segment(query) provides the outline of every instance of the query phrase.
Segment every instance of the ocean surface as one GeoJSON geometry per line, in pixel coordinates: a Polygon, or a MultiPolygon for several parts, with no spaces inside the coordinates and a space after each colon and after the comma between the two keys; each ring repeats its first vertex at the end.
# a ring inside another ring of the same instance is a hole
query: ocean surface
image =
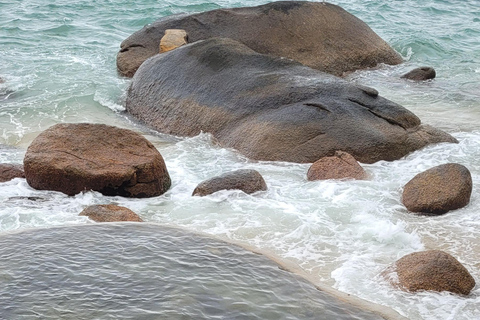
{"type": "Polygon", "coordinates": [[[156,133],[124,114],[125,90],[131,80],[117,76],[115,60],[121,41],[145,25],[163,16],[178,13],[263,4],[267,1],[225,1],[207,2],[199,0],[172,1],[82,0],[0,0],[0,78],[5,80],[0,86],[0,163],[21,163],[28,145],[42,131],[56,123],[71,122],[103,123],[131,129],[141,133],[157,147],[163,156],[173,182],[172,188],[160,197],[148,199],[131,199],[104,196],[93,191],[70,197],[60,193],[33,190],[23,178],[0,184],[0,234],[22,229],[93,223],[77,215],[87,205],[113,203],[125,206],[137,212],[144,220],[206,233],[269,251],[301,267],[316,281],[361,298],[392,308],[410,319],[480,319],[480,284],[466,297],[442,293],[425,292],[413,294],[395,290],[379,276],[386,267],[408,253],[429,249],[441,249],[453,255],[480,281],[480,160],[480,13],[478,0],[332,1],[363,20],[405,58],[405,63],[398,66],[386,66],[350,74],[347,80],[376,88],[381,95],[402,105],[414,112],[426,123],[447,131],[459,140],[459,144],[440,144],[427,147],[396,161],[363,165],[372,178],[367,181],[306,181],[307,164],[251,161],[233,150],[219,148],[206,133],[188,139],[156,133]],[[448,162],[462,163],[471,171],[474,185],[470,205],[438,217],[417,216],[407,212],[400,200],[402,188],[414,175],[431,167],[448,162]],[[236,191],[225,191],[203,198],[191,197],[192,190],[204,179],[239,168],[256,169],[265,177],[269,191],[249,195],[236,191]],[[400,79],[401,74],[423,65],[434,67],[437,72],[436,80],[418,83],[400,79]]]}

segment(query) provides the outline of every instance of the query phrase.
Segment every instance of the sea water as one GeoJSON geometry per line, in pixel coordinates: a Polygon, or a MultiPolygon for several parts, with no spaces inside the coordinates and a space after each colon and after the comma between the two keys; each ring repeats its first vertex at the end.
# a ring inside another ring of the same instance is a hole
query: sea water
{"type": "Polygon", "coordinates": [[[131,129],[144,134],[162,153],[173,182],[172,187],[164,196],[148,199],[129,199],[118,197],[105,197],[96,192],[87,192],[71,197],[55,192],[33,190],[22,178],[0,184],[0,232],[37,227],[92,223],[77,214],[87,205],[113,203],[125,206],[137,212],[144,220],[198,231],[247,244],[274,253],[284,259],[297,264],[316,281],[330,285],[339,290],[393,308],[410,319],[480,319],[480,291],[477,286],[468,297],[440,293],[425,292],[413,294],[395,290],[379,276],[382,270],[407,253],[428,249],[441,249],[453,255],[480,281],[480,223],[478,217],[480,210],[480,127],[480,13],[478,1],[437,0],[417,1],[332,1],[363,20],[405,58],[405,63],[398,66],[385,66],[348,75],[346,80],[376,88],[381,95],[410,109],[426,123],[447,131],[458,139],[460,143],[431,145],[394,162],[382,161],[364,166],[371,178],[366,181],[306,181],[307,164],[251,161],[233,150],[218,147],[207,133],[187,139],[156,133],[124,114],[125,90],[131,80],[117,76],[115,58],[121,41],[146,24],[170,14],[261,4],[267,1],[230,1],[204,2],[199,0],[167,1],[85,0],[81,1],[3,0],[0,4],[0,77],[6,81],[0,85],[0,162],[20,163],[30,142],[42,131],[55,123],[70,122],[103,123],[131,129]],[[470,205],[437,217],[416,216],[408,212],[400,201],[403,186],[416,174],[434,166],[449,162],[464,164],[472,172],[473,190],[470,205]],[[240,168],[256,169],[263,175],[269,190],[251,196],[238,191],[223,191],[207,197],[190,197],[198,182],[216,175],[240,168]],[[437,72],[436,80],[419,83],[401,79],[401,75],[416,67],[433,66],[437,72]]]}

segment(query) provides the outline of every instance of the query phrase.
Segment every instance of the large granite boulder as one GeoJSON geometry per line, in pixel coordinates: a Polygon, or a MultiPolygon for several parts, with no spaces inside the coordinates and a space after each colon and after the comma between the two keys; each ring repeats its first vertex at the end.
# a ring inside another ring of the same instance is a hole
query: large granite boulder
{"type": "Polygon", "coordinates": [[[221,190],[240,190],[248,194],[254,193],[254,192],[267,190],[267,186],[263,178],[259,172],[255,170],[245,169],[241,169],[235,171],[226,173],[209,179],[202,182],[195,188],[192,195],[195,196],[205,196],[221,190]]]}
{"type": "Polygon", "coordinates": [[[139,222],[144,222],[136,213],[129,209],[125,207],[111,204],[108,205],[94,205],[86,207],[79,215],[82,216],[86,216],[93,220],[97,222],[122,222],[126,221],[139,222]]]}
{"type": "Polygon", "coordinates": [[[426,290],[441,292],[442,291],[447,291],[458,294],[468,295],[475,285],[475,281],[466,268],[452,256],[445,252],[437,250],[428,250],[430,251],[417,252],[404,256],[395,263],[393,267],[388,268],[383,274],[388,277],[392,272],[396,272],[397,277],[390,277],[392,283],[407,291],[414,292],[426,290]]]}
{"type": "Polygon", "coordinates": [[[453,163],[448,163],[442,165],[436,166],[418,174],[407,183],[404,187],[402,198],[403,203],[409,211],[413,212],[436,215],[443,214],[449,211],[464,207],[469,203],[472,191],[472,178],[469,170],[464,165],[453,163]]]}
{"type": "Polygon", "coordinates": [[[151,197],[160,195],[167,191],[171,183],[163,158],[154,146],[142,136],[130,130],[99,124],[57,124],[42,132],[31,144],[27,150],[24,160],[24,168],[27,181],[30,186],[36,189],[60,191],[69,195],[74,195],[85,190],[94,190],[110,196],[118,195],[128,197],[151,197]]]}
{"type": "Polygon", "coordinates": [[[23,170],[23,165],[19,164],[11,164],[1,163],[0,166],[0,182],[4,182],[9,181],[15,178],[25,178],[24,169],[23,170]]]}
{"type": "Polygon", "coordinates": [[[358,163],[354,157],[347,153],[342,151],[337,151],[334,156],[321,158],[312,164],[307,173],[307,178],[309,181],[333,179],[354,179],[361,180],[367,178],[367,174],[360,164],[358,163]]]}
{"type": "Polygon", "coordinates": [[[221,38],[212,38],[183,46],[164,54],[157,55],[144,62],[133,79],[127,95],[126,106],[127,111],[161,132],[183,136],[193,136],[203,132],[210,132],[223,146],[234,148],[253,159],[312,163],[322,157],[333,155],[338,149],[348,152],[361,162],[371,163],[380,160],[395,160],[430,143],[456,141],[453,137],[439,130],[421,124],[419,118],[401,106],[379,96],[376,90],[362,86],[356,86],[340,78],[302,65],[294,61],[261,54],[234,40],[221,38]]]}
{"type": "Polygon", "coordinates": [[[238,41],[258,52],[293,59],[313,68],[337,75],[356,70],[375,66],[380,63],[397,64],[402,63],[402,58],[363,22],[336,5],[326,3],[295,1],[281,1],[254,7],[223,9],[188,15],[178,15],[166,17],[144,27],[122,42],[117,58],[117,67],[121,74],[131,77],[146,59],[158,53],[159,44],[167,29],[182,29],[186,31],[190,43],[214,37],[230,38],[238,41]]]}

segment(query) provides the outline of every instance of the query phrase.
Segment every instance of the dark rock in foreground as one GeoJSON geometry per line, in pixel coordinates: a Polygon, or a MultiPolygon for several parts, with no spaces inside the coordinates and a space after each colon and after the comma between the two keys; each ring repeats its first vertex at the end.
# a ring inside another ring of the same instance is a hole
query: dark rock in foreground
{"type": "Polygon", "coordinates": [[[79,215],[82,216],[86,216],[93,220],[97,222],[119,222],[126,221],[141,222],[143,221],[136,213],[125,207],[109,204],[111,205],[95,205],[89,206],[82,211],[79,215]]]}
{"type": "Polygon", "coordinates": [[[470,172],[465,166],[454,163],[449,163],[437,166],[418,174],[405,185],[402,197],[402,201],[408,210],[414,212],[439,215],[465,206],[469,203],[472,191],[472,178],[470,172]]]}
{"type": "Polygon", "coordinates": [[[398,260],[395,264],[392,270],[388,270],[383,274],[387,276],[390,271],[396,271],[398,278],[398,283],[394,282],[395,285],[399,285],[403,289],[413,292],[428,290],[440,292],[447,291],[458,294],[468,295],[475,285],[475,281],[466,268],[452,256],[442,251],[436,250],[429,250],[431,251],[418,252],[407,255],[398,260]]]}
{"type": "Polygon", "coordinates": [[[271,3],[255,7],[221,9],[190,15],[177,15],[164,18],[141,29],[122,42],[117,58],[117,67],[121,74],[131,77],[145,60],[159,53],[159,44],[167,29],[182,29],[186,31],[190,43],[214,37],[232,38],[260,53],[293,59],[307,66],[340,76],[345,72],[373,67],[380,63],[397,64],[402,63],[402,58],[384,41],[377,35],[362,21],[336,5],[325,3],[294,1],[284,1],[271,3]]]}
{"type": "Polygon", "coordinates": [[[212,178],[202,182],[197,186],[193,192],[192,196],[205,196],[221,190],[232,190],[237,189],[249,194],[259,191],[263,191],[267,190],[267,186],[262,176],[255,170],[245,169],[241,169],[212,178]]]}
{"type": "Polygon", "coordinates": [[[321,158],[312,164],[307,173],[307,177],[308,181],[334,179],[366,179],[367,175],[365,171],[355,159],[354,157],[347,153],[342,151],[337,151],[334,156],[321,158]]]}
{"type": "Polygon", "coordinates": [[[411,70],[410,72],[409,72],[401,76],[401,78],[403,78],[416,81],[421,81],[433,79],[436,77],[436,73],[434,69],[431,67],[422,67],[411,70]]]}
{"type": "Polygon", "coordinates": [[[203,132],[210,132],[223,146],[235,148],[252,159],[312,163],[322,157],[331,156],[338,150],[348,152],[361,162],[371,163],[380,160],[395,160],[430,143],[445,142],[457,142],[454,138],[439,130],[421,124],[419,118],[403,107],[379,96],[376,90],[362,86],[355,86],[339,78],[304,66],[296,62],[257,53],[244,45],[230,39],[213,38],[183,46],[145,61],[137,72],[128,91],[126,106],[128,112],[161,132],[183,136],[193,136],[203,132]]]}
{"type": "Polygon", "coordinates": [[[0,164],[0,182],[4,182],[9,181],[15,178],[25,178],[24,169],[23,170],[23,165],[19,164],[0,164]]]}
{"type": "Polygon", "coordinates": [[[128,197],[151,197],[160,195],[167,191],[171,184],[170,178],[161,155],[151,143],[139,134],[130,130],[118,128],[101,124],[57,124],[42,132],[31,144],[27,150],[24,160],[25,175],[29,185],[36,189],[60,191],[69,195],[74,195],[83,191],[94,190],[110,196],[118,195],[128,197]]]}

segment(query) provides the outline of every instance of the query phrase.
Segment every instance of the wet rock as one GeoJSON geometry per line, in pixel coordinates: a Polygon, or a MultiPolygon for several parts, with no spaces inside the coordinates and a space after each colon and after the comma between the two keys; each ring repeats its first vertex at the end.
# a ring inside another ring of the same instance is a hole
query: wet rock
{"type": "Polygon", "coordinates": [[[260,53],[293,59],[313,68],[337,75],[356,70],[375,66],[380,63],[397,64],[402,63],[402,58],[384,41],[359,19],[334,4],[297,1],[284,1],[270,3],[255,7],[221,9],[189,15],[176,15],[163,18],[141,29],[122,42],[117,58],[117,66],[120,73],[130,78],[145,60],[157,54],[160,41],[167,29],[183,29],[188,33],[189,43],[214,37],[230,38],[240,42],[260,53]]]}
{"type": "Polygon", "coordinates": [[[160,195],[167,191],[171,184],[170,178],[161,155],[151,143],[139,134],[129,130],[101,124],[87,124],[57,124],[42,132],[31,144],[27,150],[24,160],[25,175],[29,185],[36,189],[58,191],[71,195],[88,190],[98,191],[105,195],[113,196],[118,195],[128,197],[151,197],[160,195]]]}
{"type": "Polygon", "coordinates": [[[4,79],[0,77],[0,84],[5,83],[5,80],[4,79]]]}
{"type": "Polygon", "coordinates": [[[0,182],[4,182],[9,181],[15,178],[25,178],[24,169],[23,170],[23,165],[19,164],[0,164],[0,182]]]}
{"type": "Polygon", "coordinates": [[[431,67],[420,67],[415,69],[414,69],[407,73],[401,76],[401,78],[409,79],[410,80],[421,81],[433,79],[436,77],[436,73],[434,69],[431,67]]]}
{"type": "Polygon", "coordinates": [[[82,216],[86,216],[93,220],[97,222],[120,222],[125,221],[144,222],[136,213],[125,207],[110,204],[108,205],[94,205],[86,207],[79,215],[82,216]]]}
{"type": "Polygon", "coordinates": [[[429,250],[431,251],[418,252],[407,255],[398,260],[391,269],[387,269],[384,275],[388,276],[392,271],[397,273],[398,278],[392,283],[407,291],[414,292],[425,290],[434,291],[447,291],[458,294],[468,295],[475,285],[475,281],[466,268],[452,256],[445,252],[437,250],[429,250]]]}
{"type": "Polygon", "coordinates": [[[370,163],[380,160],[394,160],[431,143],[457,141],[445,132],[421,124],[419,118],[401,106],[379,96],[376,90],[354,85],[340,78],[304,66],[294,61],[257,53],[237,41],[221,38],[213,38],[180,47],[166,54],[157,55],[144,62],[133,79],[127,94],[126,108],[129,113],[161,132],[181,136],[195,136],[202,132],[211,133],[222,146],[236,149],[249,158],[260,160],[312,163],[325,156],[332,156],[338,149],[347,152],[361,162],[370,163]]]}
{"type": "Polygon", "coordinates": [[[337,151],[334,156],[321,158],[312,164],[307,173],[307,177],[308,181],[334,179],[358,179],[356,180],[366,179],[367,175],[365,171],[355,159],[354,157],[347,153],[342,151],[337,151]]]}
{"type": "Polygon", "coordinates": [[[221,190],[230,190],[237,189],[249,194],[259,191],[263,191],[267,190],[266,184],[260,173],[255,170],[245,169],[241,169],[212,178],[202,182],[197,186],[193,192],[192,196],[205,196],[221,190]]]}
{"type": "Polygon", "coordinates": [[[437,166],[418,174],[405,185],[402,198],[403,203],[409,211],[421,213],[437,215],[446,213],[448,211],[464,207],[469,203],[472,190],[472,180],[470,172],[465,166],[454,163],[449,163],[437,166]]]}
{"type": "Polygon", "coordinates": [[[160,41],[160,45],[159,52],[162,53],[170,51],[183,45],[187,44],[187,34],[185,30],[177,29],[167,29],[166,31],[165,29],[165,34],[160,41]]]}

